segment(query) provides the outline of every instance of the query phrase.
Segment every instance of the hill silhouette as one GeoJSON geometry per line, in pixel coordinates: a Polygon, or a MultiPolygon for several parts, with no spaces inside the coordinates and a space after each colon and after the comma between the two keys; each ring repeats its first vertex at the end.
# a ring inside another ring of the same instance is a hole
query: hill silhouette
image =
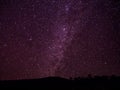
{"type": "Polygon", "coordinates": [[[91,77],[90,75],[86,78],[82,78],[80,77],[72,79],[68,79],[57,77],[48,77],[39,79],[19,80],[8,80],[0,81],[0,88],[34,88],[49,89],[62,89],[77,90],[92,90],[90,89],[95,90],[120,90],[120,77],[114,76],[109,77],[105,76],[97,76],[91,77]]]}

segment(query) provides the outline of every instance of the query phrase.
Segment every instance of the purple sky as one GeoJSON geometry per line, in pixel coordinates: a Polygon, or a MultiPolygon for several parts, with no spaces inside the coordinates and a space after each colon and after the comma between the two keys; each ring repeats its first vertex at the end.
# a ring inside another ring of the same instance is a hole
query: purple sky
{"type": "Polygon", "coordinates": [[[97,75],[120,75],[120,39],[119,41],[120,35],[120,2],[112,0],[0,0],[0,80],[13,79],[25,79],[38,78],[50,76],[70,77],[87,76],[88,74],[97,75]]]}

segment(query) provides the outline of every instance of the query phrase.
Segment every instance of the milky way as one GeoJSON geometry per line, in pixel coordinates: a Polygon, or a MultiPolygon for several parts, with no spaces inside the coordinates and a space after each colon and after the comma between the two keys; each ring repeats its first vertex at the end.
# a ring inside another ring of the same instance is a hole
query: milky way
{"type": "Polygon", "coordinates": [[[96,75],[120,75],[120,40],[119,42],[120,34],[120,2],[116,0],[58,0],[0,0],[0,80],[13,79],[25,79],[38,78],[52,76],[56,76],[68,78],[71,77],[79,77],[77,76],[85,77],[89,74],[96,75]]]}
{"type": "Polygon", "coordinates": [[[49,54],[49,59],[53,61],[49,61],[52,62],[54,62],[54,66],[53,64],[51,68],[50,66],[51,70],[51,74],[52,74],[54,75],[57,68],[58,67],[63,66],[61,65],[61,61],[62,61],[64,56],[64,52],[66,49],[67,45],[69,45],[73,37],[75,30],[72,29],[73,27],[69,25],[68,20],[67,22],[68,17],[69,13],[68,15],[69,9],[68,5],[65,5],[62,9],[64,10],[59,10],[57,14],[58,14],[57,18],[54,29],[54,35],[53,33],[54,37],[53,42],[49,47],[48,56],[49,54]],[[61,14],[63,14],[62,18],[61,15],[61,14]]]}

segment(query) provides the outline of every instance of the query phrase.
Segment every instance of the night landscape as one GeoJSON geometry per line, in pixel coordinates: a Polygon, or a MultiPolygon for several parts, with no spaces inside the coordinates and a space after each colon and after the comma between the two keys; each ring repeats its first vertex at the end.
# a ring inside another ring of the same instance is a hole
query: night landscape
{"type": "Polygon", "coordinates": [[[37,87],[52,88],[59,87],[55,89],[57,89],[65,87],[73,90],[80,89],[87,90],[91,89],[96,90],[120,90],[120,0],[0,0],[0,88],[5,87],[37,87]]]}

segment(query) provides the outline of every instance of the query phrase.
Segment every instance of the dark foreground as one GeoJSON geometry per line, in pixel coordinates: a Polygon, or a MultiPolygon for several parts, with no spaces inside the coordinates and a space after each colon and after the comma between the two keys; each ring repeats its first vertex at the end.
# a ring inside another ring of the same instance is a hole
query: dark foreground
{"type": "Polygon", "coordinates": [[[0,89],[3,88],[12,88],[10,87],[15,88],[34,88],[49,89],[49,90],[54,89],[59,90],[57,89],[65,90],[63,89],[67,90],[65,89],[70,90],[120,90],[120,77],[104,77],[106,76],[100,77],[97,76],[93,78],[92,77],[86,78],[82,78],[68,79],[70,80],[66,79],[57,77],[51,77],[39,79],[25,80],[14,80],[10,81],[12,80],[6,81],[0,81],[0,89]]]}

